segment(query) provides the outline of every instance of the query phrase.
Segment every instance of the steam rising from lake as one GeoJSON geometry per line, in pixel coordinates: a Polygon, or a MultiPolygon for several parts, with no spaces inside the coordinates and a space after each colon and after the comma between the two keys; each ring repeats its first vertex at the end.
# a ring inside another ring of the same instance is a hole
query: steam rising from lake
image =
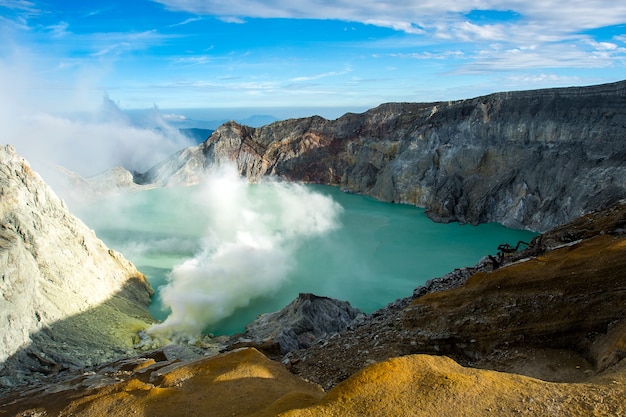
{"type": "Polygon", "coordinates": [[[509,229],[497,224],[469,225],[434,223],[427,218],[423,209],[407,205],[384,203],[365,196],[343,193],[338,188],[318,185],[299,185],[266,180],[258,184],[248,184],[231,168],[221,168],[205,184],[188,187],[165,187],[108,197],[82,206],[77,214],[112,248],[121,252],[146,274],[156,292],[150,310],[154,317],[164,322],[151,330],[164,337],[191,338],[201,332],[231,334],[239,332],[260,314],[280,310],[303,291],[347,301],[368,314],[401,297],[409,296],[414,288],[455,268],[472,265],[487,254],[494,254],[501,243],[515,244],[519,240],[530,241],[535,233],[509,229]]]}
{"type": "Polygon", "coordinates": [[[294,268],[294,252],[300,243],[308,238],[322,235],[336,228],[341,207],[330,198],[297,184],[264,180],[261,184],[252,185],[240,177],[233,166],[224,166],[214,170],[200,189],[201,193],[198,201],[207,211],[209,226],[198,253],[193,257],[174,267],[169,275],[167,285],[160,290],[162,303],[172,311],[165,320],[149,329],[149,333],[172,339],[189,339],[198,336],[208,326],[230,315],[238,308],[247,306],[253,298],[270,294],[280,287],[294,268]]]}

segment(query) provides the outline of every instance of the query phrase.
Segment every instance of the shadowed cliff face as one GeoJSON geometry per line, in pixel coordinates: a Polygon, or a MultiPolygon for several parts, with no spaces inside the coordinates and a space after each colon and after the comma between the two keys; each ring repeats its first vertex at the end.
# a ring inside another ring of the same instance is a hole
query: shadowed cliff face
{"type": "MultiPolygon", "coordinates": [[[[89,367],[136,354],[135,345],[139,342],[137,333],[148,327],[153,321],[146,309],[146,305],[129,298],[129,294],[136,293],[143,285],[139,278],[129,280],[107,299],[99,303],[86,306],[81,311],[41,325],[29,331],[27,342],[23,344],[2,362],[0,370],[0,396],[10,389],[26,385],[31,389],[38,386],[53,385],[69,375],[84,373],[89,367]]],[[[72,300],[72,294],[65,296],[68,302],[72,300]]]]}
{"type": "Polygon", "coordinates": [[[371,195],[382,200],[413,204],[427,208],[430,216],[437,221],[456,221],[474,223],[495,221],[513,227],[544,231],[591,211],[605,207],[626,196],[626,81],[602,86],[503,93],[461,101],[436,103],[397,103],[385,104],[361,114],[349,114],[332,121],[317,117],[281,121],[256,129],[230,122],[222,126],[203,144],[183,150],[144,174],[136,175],[136,180],[143,183],[167,184],[196,182],[200,174],[212,164],[234,161],[243,175],[254,178],[266,175],[276,175],[292,180],[341,186],[350,191],[371,195]]]}

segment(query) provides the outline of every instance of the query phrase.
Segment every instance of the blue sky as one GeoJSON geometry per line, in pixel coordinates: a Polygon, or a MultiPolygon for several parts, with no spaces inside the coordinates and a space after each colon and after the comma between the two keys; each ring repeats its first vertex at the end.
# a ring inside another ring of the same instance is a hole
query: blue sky
{"type": "Polygon", "coordinates": [[[466,98],[498,91],[604,83],[626,78],[626,2],[595,0],[575,1],[406,0],[401,2],[365,0],[244,0],[0,0],[0,87],[6,96],[37,97],[37,103],[65,111],[98,106],[104,93],[123,108],[147,108],[157,104],[161,109],[199,107],[231,108],[244,107],[320,108],[331,107],[360,110],[391,101],[430,101],[466,98]]]}

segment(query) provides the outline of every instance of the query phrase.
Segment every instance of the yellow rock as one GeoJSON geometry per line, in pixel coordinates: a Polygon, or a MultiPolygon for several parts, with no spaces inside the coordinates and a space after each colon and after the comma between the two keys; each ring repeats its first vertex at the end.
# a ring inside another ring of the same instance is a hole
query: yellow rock
{"type": "Polygon", "coordinates": [[[290,410],[285,416],[431,416],[517,416],[521,415],[544,416],[562,415],[573,416],[611,416],[626,415],[626,382],[624,369],[601,379],[585,384],[552,383],[518,375],[462,367],[449,358],[425,355],[414,355],[393,359],[366,368],[331,390],[318,404],[304,409],[290,410]]]}
{"type": "Polygon", "coordinates": [[[22,403],[0,407],[0,415],[32,415],[36,411],[43,415],[104,417],[113,415],[170,416],[253,416],[258,417],[279,416],[447,416],[483,416],[487,415],[510,416],[528,415],[533,416],[615,416],[626,415],[626,364],[617,367],[611,373],[596,377],[585,383],[553,383],[518,375],[463,367],[447,357],[414,355],[396,358],[367,367],[325,394],[319,386],[307,382],[289,373],[283,365],[270,360],[254,349],[245,349],[183,365],[151,381],[146,374],[137,374],[120,383],[83,392],[70,390],[45,396],[34,396],[22,403]]]}

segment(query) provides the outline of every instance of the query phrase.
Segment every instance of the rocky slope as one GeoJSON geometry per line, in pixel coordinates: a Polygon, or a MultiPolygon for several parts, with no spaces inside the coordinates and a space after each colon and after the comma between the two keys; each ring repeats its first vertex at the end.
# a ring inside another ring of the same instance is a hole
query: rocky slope
{"type": "MultiPolygon", "coordinates": [[[[519,415],[613,416],[626,415],[626,313],[626,201],[585,216],[535,238],[526,249],[487,257],[474,267],[458,270],[415,290],[414,294],[353,323],[345,331],[321,339],[310,347],[282,355],[261,336],[256,347],[282,360],[283,364],[270,360],[254,348],[237,349],[214,357],[185,360],[173,359],[167,348],[97,367],[52,384],[5,396],[0,415],[60,415],[97,416],[124,414],[166,416],[182,412],[186,415],[299,416],[333,416],[444,415],[448,416],[519,415]]],[[[300,320],[293,320],[297,310],[305,317],[306,309],[297,307],[317,298],[302,295],[292,306],[258,321],[261,329],[289,331],[288,326],[299,327],[300,320]]],[[[345,309],[339,302],[333,308],[345,309]]]]}
{"type": "Polygon", "coordinates": [[[120,254],[107,248],[82,222],[70,214],[63,203],[30,167],[25,160],[17,155],[11,146],[1,146],[0,152],[0,383],[5,386],[27,382],[34,376],[54,373],[69,367],[80,368],[133,352],[133,338],[137,331],[152,321],[146,309],[151,295],[151,289],[144,276],[120,254]]]}
{"type": "Polygon", "coordinates": [[[137,183],[159,185],[196,183],[213,164],[233,161],[243,175],[253,178],[265,175],[276,175],[292,180],[336,185],[350,191],[367,194],[383,200],[413,204],[427,208],[429,215],[437,221],[484,222],[499,222],[512,227],[544,231],[591,211],[603,208],[626,196],[626,80],[618,83],[587,87],[499,93],[467,100],[433,103],[395,103],[385,104],[361,114],[349,114],[332,121],[317,117],[281,121],[259,128],[252,128],[229,122],[218,128],[206,142],[183,150],[145,173],[134,175],[137,183]]]}
{"type": "Polygon", "coordinates": [[[295,373],[329,388],[371,363],[406,354],[423,353],[449,356],[465,365],[518,373],[551,381],[581,381],[614,365],[626,357],[626,253],[626,201],[606,210],[590,214],[535,238],[526,250],[501,256],[496,269],[488,257],[475,267],[459,270],[416,290],[413,296],[396,302],[377,312],[361,326],[324,341],[322,345],[288,355],[285,359],[295,373]]]}

